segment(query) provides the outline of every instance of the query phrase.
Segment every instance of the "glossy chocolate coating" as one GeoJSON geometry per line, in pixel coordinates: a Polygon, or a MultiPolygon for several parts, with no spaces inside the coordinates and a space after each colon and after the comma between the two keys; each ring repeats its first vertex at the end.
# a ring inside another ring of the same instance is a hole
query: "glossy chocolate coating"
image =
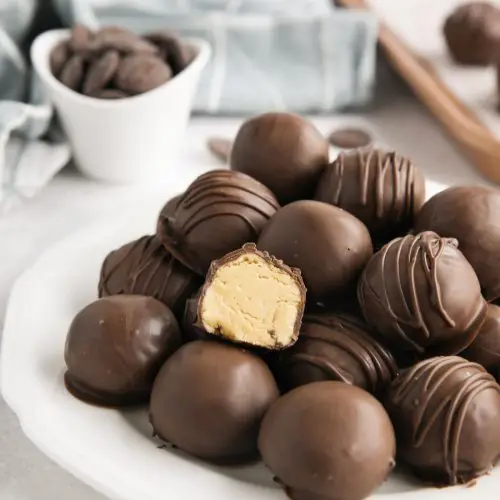
{"type": "Polygon", "coordinates": [[[279,205],[274,196],[263,184],[242,173],[225,170],[213,170],[197,178],[187,189],[178,202],[173,213],[166,207],[160,214],[157,226],[157,234],[162,243],[175,257],[200,275],[205,275],[211,262],[240,247],[247,242],[255,241],[266,224],[278,209],[279,205]]]}
{"type": "Polygon", "coordinates": [[[358,217],[368,228],[374,241],[385,242],[395,237],[408,233],[417,214],[424,202],[425,196],[425,181],[417,166],[412,161],[393,152],[388,152],[375,149],[359,149],[340,154],[337,159],[326,168],[318,184],[315,199],[340,207],[358,217]]]}
{"type": "Polygon", "coordinates": [[[287,265],[300,269],[307,288],[308,300],[319,301],[344,290],[353,284],[373,253],[370,236],[366,226],[348,212],[321,202],[305,200],[292,203],[279,210],[264,229],[258,240],[257,247],[284,261],[287,265]]]}
{"type": "Polygon", "coordinates": [[[416,220],[416,231],[422,231],[427,230],[434,231],[442,236],[456,238],[459,243],[459,248],[473,267],[479,279],[484,296],[490,302],[500,297],[500,267],[498,263],[498,254],[500,246],[500,193],[499,189],[477,186],[450,187],[437,194],[425,203],[416,220]]]}
{"type": "Polygon", "coordinates": [[[103,262],[99,283],[99,297],[123,294],[136,294],[154,297],[167,305],[179,318],[183,313],[185,302],[201,285],[201,281],[199,277],[171,256],[155,236],[145,236],[131,242],[110,253],[103,262]]]}
{"type": "Polygon", "coordinates": [[[461,356],[470,361],[475,362],[481,365],[488,371],[498,379],[500,378],[500,306],[493,304],[488,304],[486,319],[481,327],[477,336],[474,341],[465,351],[461,353],[461,356]]]}
{"type": "Polygon", "coordinates": [[[486,304],[481,295],[478,279],[471,266],[457,247],[457,241],[449,238],[442,238],[431,232],[424,232],[415,236],[411,235],[393,240],[376,253],[366,267],[358,283],[358,299],[367,323],[373,327],[388,346],[428,354],[457,354],[473,341],[486,315],[486,304]]]}
{"type": "Polygon", "coordinates": [[[456,356],[429,358],[404,371],[393,383],[386,399],[386,406],[395,428],[398,446],[398,457],[408,465],[414,474],[437,485],[451,485],[468,482],[488,472],[500,457],[500,388],[493,378],[481,366],[456,356]]]}
{"type": "Polygon", "coordinates": [[[256,458],[259,426],[264,415],[279,395],[275,381],[268,367],[261,359],[243,350],[217,342],[195,341],[184,345],[162,368],[154,384],[150,405],[150,420],[157,435],[185,452],[211,462],[235,464],[256,458]]]}
{"type": "Polygon", "coordinates": [[[394,431],[388,416],[381,404],[368,393],[356,387],[333,381],[323,381],[302,386],[281,397],[271,408],[263,420],[259,436],[259,449],[265,463],[284,487],[292,500],[362,500],[383,482],[393,468],[396,445],[394,431]]]}
{"type": "Polygon", "coordinates": [[[383,393],[397,374],[396,364],[390,352],[375,340],[363,321],[351,315],[326,313],[322,314],[307,315],[302,322],[299,339],[293,347],[283,352],[280,360],[279,377],[288,389],[316,381],[334,380],[357,386],[377,396],[383,393]]]}
{"type": "Polygon", "coordinates": [[[457,7],[447,18],[443,27],[444,36],[451,56],[458,64],[485,66],[497,62],[497,48],[500,41],[500,9],[496,6],[489,2],[483,2],[473,1],[457,7]]]}
{"type": "Polygon", "coordinates": [[[250,175],[264,184],[274,193],[282,205],[301,199],[307,199],[312,197],[319,177],[329,161],[329,148],[328,143],[314,125],[298,115],[287,113],[267,113],[250,119],[243,124],[234,141],[230,159],[231,169],[250,175]]]}
{"type": "Polygon", "coordinates": [[[87,402],[108,406],[120,406],[143,403],[148,400],[154,379],[163,363],[181,345],[181,333],[177,322],[171,310],[156,299],[135,295],[121,295],[99,299],[87,306],[77,314],[70,326],[65,346],[65,360],[67,367],[65,379],[68,390],[76,397],[87,402]]]}
{"type": "Polygon", "coordinates": [[[202,328],[198,324],[198,308],[199,296],[195,296],[186,301],[182,323],[183,342],[187,342],[199,340],[209,340],[211,339],[210,335],[202,328]]]}

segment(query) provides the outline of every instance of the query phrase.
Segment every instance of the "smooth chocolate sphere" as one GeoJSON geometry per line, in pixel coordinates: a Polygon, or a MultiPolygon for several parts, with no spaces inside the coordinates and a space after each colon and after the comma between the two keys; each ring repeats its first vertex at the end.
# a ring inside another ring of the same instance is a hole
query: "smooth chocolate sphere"
{"type": "Polygon", "coordinates": [[[258,239],[257,247],[284,261],[287,265],[300,269],[307,288],[308,301],[320,301],[334,294],[342,292],[354,284],[357,278],[373,253],[369,232],[362,222],[344,210],[316,201],[305,200],[292,203],[280,209],[271,219],[258,239]]]}
{"type": "Polygon", "coordinates": [[[425,180],[417,166],[409,159],[395,153],[374,149],[358,149],[353,151],[340,154],[337,159],[326,168],[321,177],[315,195],[315,199],[340,207],[359,218],[369,229],[373,241],[384,243],[395,237],[407,234],[413,224],[414,218],[425,201],[425,180]]]}
{"type": "Polygon", "coordinates": [[[389,351],[375,340],[365,323],[354,316],[346,314],[319,313],[306,315],[303,320],[298,341],[294,346],[282,353],[278,371],[280,380],[289,389],[317,381],[334,380],[361,387],[376,396],[380,396],[390,384],[397,374],[397,367],[394,359],[389,351]]]}
{"type": "Polygon", "coordinates": [[[481,295],[479,281],[471,266],[460,251],[456,239],[443,238],[432,232],[416,234],[393,240],[374,255],[364,270],[358,282],[358,299],[366,321],[377,331],[384,343],[393,348],[418,352],[420,356],[436,354],[456,354],[472,343],[486,315],[486,303],[481,295]]]}
{"type": "Polygon", "coordinates": [[[154,298],[135,295],[120,295],[100,299],[90,304],[77,314],[70,326],[65,347],[65,360],[67,367],[65,378],[68,390],[75,396],[84,401],[106,406],[120,406],[143,403],[148,400],[154,379],[163,363],[181,345],[181,335],[177,321],[169,308],[154,298]]]}
{"type": "Polygon", "coordinates": [[[478,276],[484,296],[488,301],[492,301],[500,297],[500,267],[498,263],[498,254],[500,246],[500,191],[495,188],[476,186],[451,187],[437,194],[425,203],[416,220],[416,231],[428,230],[436,232],[444,237],[452,237],[458,240],[460,249],[472,266],[478,276]]]}
{"type": "Polygon", "coordinates": [[[234,141],[230,158],[231,169],[249,175],[263,183],[275,194],[282,205],[301,199],[312,198],[318,180],[322,171],[329,161],[329,146],[327,141],[312,123],[297,115],[288,113],[266,113],[250,119],[242,125],[234,141]]]}
{"type": "Polygon", "coordinates": [[[177,202],[170,200],[161,212],[157,224],[157,235],[162,244],[183,264],[202,276],[206,274],[211,262],[241,247],[244,243],[256,241],[263,228],[279,208],[279,204],[271,191],[258,181],[242,173],[226,170],[213,170],[197,178],[187,189],[177,202]]]}
{"type": "Polygon", "coordinates": [[[250,353],[228,345],[211,341],[195,341],[184,345],[162,368],[154,384],[150,404],[150,420],[155,432],[159,437],[191,455],[216,463],[237,464],[257,457],[257,439],[261,420],[271,405],[280,395],[272,373],[262,360],[250,353]]]}
{"type": "Polygon", "coordinates": [[[386,398],[386,407],[395,428],[398,447],[398,457],[407,464],[414,474],[439,486],[466,483],[490,471],[500,457],[500,388],[493,378],[481,366],[456,356],[429,358],[406,370],[394,381],[386,398]]]}
{"type": "Polygon", "coordinates": [[[493,304],[488,304],[487,314],[484,322],[480,329],[478,334],[474,341],[466,350],[461,353],[461,356],[470,361],[475,362],[481,365],[499,380],[500,376],[500,306],[493,304]]]}
{"type": "Polygon", "coordinates": [[[393,467],[396,448],[394,431],[388,416],[381,404],[368,393],[356,387],[339,382],[325,381],[302,386],[281,397],[271,408],[264,418],[259,435],[259,447],[263,460],[286,490],[292,500],[363,500],[386,479],[393,467]]]}

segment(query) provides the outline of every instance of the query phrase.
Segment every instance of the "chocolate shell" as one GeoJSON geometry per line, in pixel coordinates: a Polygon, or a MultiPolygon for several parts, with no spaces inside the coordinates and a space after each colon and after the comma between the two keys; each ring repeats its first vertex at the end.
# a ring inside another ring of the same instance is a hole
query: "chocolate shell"
{"type": "Polygon", "coordinates": [[[469,345],[477,334],[486,314],[486,303],[481,296],[479,282],[471,266],[459,250],[457,241],[449,238],[442,238],[431,232],[425,232],[414,236],[410,235],[393,240],[374,255],[366,267],[358,283],[358,299],[366,321],[377,331],[384,343],[393,348],[414,351],[421,355],[438,354],[456,354],[469,345]]]}
{"type": "Polygon", "coordinates": [[[281,350],[294,344],[298,336],[306,302],[306,289],[299,270],[290,268],[282,262],[265,252],[257,251],[255,244],[247,243],[241,248],[212,263],[204,285],[201,291],[198,306],[198,326],[208,333],[233,342],[273,350],[281,350]]]}
{"type": "Polygon", "coordinates": [[[334,380],[357,386],[377,396],[382,395],[397,374],[396,364],[390,352],[374,339],[363,321],[351,315],[326,313],[322,314],[307,315],[303,320],[298,342],[291,348],[281,354],[278,372],[280,380],[289,389],[316,381],[334,380]]]}
{"type": "Polygon", "coordinates": [[[393,467],[396,448],[394,431],[388,416],[381,404],[367,392],[353,386],[333,381],[323,381],[302,386],[281,397],[271,408],[263,420],[259,436],[259,448],[264,462],[276,477],[276,481],[284,486],[289,497],[294,500],[363,500],[386,479],[393,467]]]}
{"type": "Polygon", "coordinates": [[[250,353],[222,343],[206,341],[196,341],[184,345],[162,368],[154,384],[150,405],[150,420],[156,434],[162,439],[190,454],[211,462],[227,464],[235,464],[258,458],[257,440],[261,419],[280,394],[270,370],[262,360],[250,353]]]}
{"type": "Polygon", "coordinates": [[[386,399],[386,407],[395,428],[398,447],[398,457],[419,477],[438,486],[467,483],[482,475],[487,474],[500,458],[500,388],[492,376],[479,365],[456,356],[430,358],[404,371],[393,383],[386,399]]]}
{"type": "Polygon", "coordinates": [[[314,199],[337,206],[356,216],[368,227],[373,241],[384,243],[395,237],[407,234],[413,224],[414,218],[425,201],[425,181],[417,166],[409,159],[395,153],[374,149],[358,149],[353,151],[340,154],[337,159],[326,168],[318,184],[314,199]]]}
{"type": "Polygon", "coordinates": [[[443,236],[458,239],[460,249],[474,269],[479,279],[484,296],[488,301],[492,301],[500,297],[500,267],[498,263],[498,253],[500,246],[500,225],[498,215],[500,211],[500,193],[498,189],[479,186],[460,186],[447,189],[437,194],[427,201],[418,215],[415,226],[417,231],[431,230],[443,236]]]}
{"type": "Polygon", "coordinates": [[[174,212],[164,209],[160,214],[157,226],[157,235],[165,247],[179,260],[192,270],[204,276],[209,268],[211,262],[236,249],[247,242],[255,241],[266,224],[280,206],[273,194],[261,183],[244,174],[227,170],[213,170],[199,177],[189,186],[179,201],[174,212]]]}
{"type": "Polygon", "coordinates": [[[108,255],[102,265],[98,289],[100,297],[123,294],[138,294],[154,297],[170,307],[179,318],[183,313],[185,302],[201,285],[200,278],[170,255],[155,236],[144,236],[136,240],[126,244],[108,255]]]}

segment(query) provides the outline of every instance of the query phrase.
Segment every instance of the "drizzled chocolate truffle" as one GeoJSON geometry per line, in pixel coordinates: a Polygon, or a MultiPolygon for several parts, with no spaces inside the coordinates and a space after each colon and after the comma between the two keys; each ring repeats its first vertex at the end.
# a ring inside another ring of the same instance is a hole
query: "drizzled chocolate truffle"
{"type": "Polygon", "coordinates": [[[264,229],[257,242],[258,248],[267,252],[284,261],[287,265],[300,269],[308,291],[308,300],[320,301],[336,293],[343,292],[354,283],[362,269],[367,263],[373,252],[370,236],[366,227],[356,218],[344,210],[316,201],[298,201],[285,206],[276,213],[264,229]]]}
{"type": "Polygon", "coordinates": [[[500,388],[493,378],[479,365],[454,356],[427,359],[406,370],[393,382],[386,401],[386,406],[395,428],[398,446],[398,457],[408,465],[414,474],[437,485],[451,485],[468,482],[490,471],[500,457],[500,388]]]}
{"type": "Polygon", "coordinates": [[[383,393],[397,373],[396,364],[390,352],[374,339],[363,321],[351,315],[326,313],[307,315],[303,320],[298,342],[291,348],[282,353],[278,368],[279,378],[288,389],[320,380],[335,380],[358,386],[377,396],[383,393]]]}
{"type": "Polygon", "coordinates": [[[365,268],[358,284],[358,298],[366,321],[373,327],[388,346],[417,352],[421,355],[430,353],[447,354],[458,353],[473,341],[486,315],[486,304],[481,295],[478,279],[471,266],[460,251],[456,240],[441,237],[431,232],[425,232],[414,236],[410,235],[393,240],[376,253],[365,268]]]}
{"type": "Polygon", "coordinates": [[[266,252],[258,251],[254,243],[247,243],[240,249],[230,253],[219,260],[212,262],[207,278],[200,294],[198,309],[198,323],[206,332],[237,343],[275,350],[281,350],[295,343],[298,336],[306,300],[306,291],[300,272],[287,266],[266,252]]]}
{"type": "Polygon", "coordinates": [[[108,255],[102,265],[98,289],[100,297],[123,294],[137,294],[149,296],[156,298],[171,308],[178,317],[183,313],[185,302],[201,285],[201,281],[199,277],[180,263],[168,253],[155,236],[144,236],[136,240],[126,244],[108,255]]]}
{"type": "Polygon", "coordinates": [[[311,198],[322,171],[329,161],[329,144],[312,123],[295,114],[285,113],[266,113],[250,119],[243,124],[234,140],[230,160],[231,169],[250,175],[264,184],[276,195],[279,201],[283,205],[296,200],[311,198]]]}
{"type": "Polygon", "coordinates": [[[464,358],[477,363],[481,365],[498,379],[500,379],[500,307],[489,303],[485,320],[479,331],[477,336],[474,341],[461,355],[464,358]]]}
{"type": "Polygon", "coordinates": [[[261,420],[271,405],[279,396],[278,388],[268,367],[261,359],[245,351],[218,342],[196,341],[184,345],[162,368],[154,384],[150,405],[150,420],[155,432],[159,437],[192,455],[212,462],[234,464],[257,458],[257,439],[261,420]]]}
{"type": "Polygon", "coordinates": [[[65,360],[67,367],[65,379],[68,390],[77,397],[87,402],[108,406],[121,406],[147,402],[154,379],[165,360],[180,346],[181,336],[178,324],[172,312],[164,304],[150,297],[127,295],[101,298],[90,304],[77,314],[70,326],[65,346],[65,360]]]}
{"type": "Polygon", "coordinates": [[[381,404],[368,393],[356,387],[334,381],[324,381],[302,386],[281,397],[271,408],[263,420],[259,436],[259,449],[265,463],[284,487],[292,500],[362,500],[384,481],[393,468],[396,445],[394,431],[388,416],[381,404]]]}
{"type": "Polygon", "coordinates": [[[483,2],[473,1],[457,7],[447,18],[443,27],[444,36],[452,57],[458,64],[485,66],[497,61],[498,44],[500,43],[500,9],[496,6],[489,2],[483,2]]]}
{"type": "Polygon", "coordinates": [[[500,247],[500,221],[498,215],[500,211],[500,193],[499,189],[477,186],[460,186],[447,189],[437,194],[425,203],[416,220],[416,231],[422,231],[427,230],[434,231],[442,236],[456,238],[459,243],[459,247],[474,269],[479,279],[484,296],[487,300],[492,301],[500,297],[500,267],[498,263],[498,251],[500,247]]]}
{"type": "Polygon", "coordinates": [[[319,182],[314,199],[337,206],[353,214],[366,224],[374,241],[385,242],[394,237],[406,234],[412,226],[414,217],[424,203],[425,195],[425,181],[417,166],[410,160],[395,153],[372,149],[360,149],[340,154],[337,159],[326,168],[319,182]]]}
{"type": "Polygon", "coordinates": [[[225,170],[213,170],[199,177],[189,186],[178,202],[173,212],[166,207],[160,214],[157,226],[157,235],[165,247],[179,260],[200,275],[205,275],[212,261],[240,247],[247,242],[255,241],[268,221],[280,207],[273,194],[263,184],[242,173],[225,170]]]}

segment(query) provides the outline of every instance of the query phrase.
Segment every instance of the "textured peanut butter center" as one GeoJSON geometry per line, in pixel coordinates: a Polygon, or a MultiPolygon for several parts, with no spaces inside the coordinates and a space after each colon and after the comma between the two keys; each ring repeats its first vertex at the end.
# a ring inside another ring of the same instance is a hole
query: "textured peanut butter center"
{"type": "Polygon", "coordinates": [[[294,335],[294,328],[301,302],[301,291],[293,277],[256,254],[245,254],[230,262],[224,264],[217,270],[210,285],[206,290],[202,303],[200,318],[205,329],[210,333],[218,333],[224,337],[265,347],[289,344],[294,335]]]}

